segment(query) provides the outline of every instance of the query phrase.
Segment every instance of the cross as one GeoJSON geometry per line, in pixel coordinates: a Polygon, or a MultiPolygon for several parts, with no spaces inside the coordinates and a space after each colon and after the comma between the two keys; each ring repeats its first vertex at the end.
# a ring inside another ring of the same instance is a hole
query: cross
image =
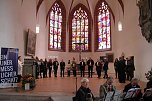
{"type": "Polygon", "coordinates": [[[81,54],[82,48],[81,50],[81,45],[85,44],[83,43],[74,43],[72,44],[79,45],[79,49],[78,47],[79,53],[79,61],[81,61],[81,54]]]}

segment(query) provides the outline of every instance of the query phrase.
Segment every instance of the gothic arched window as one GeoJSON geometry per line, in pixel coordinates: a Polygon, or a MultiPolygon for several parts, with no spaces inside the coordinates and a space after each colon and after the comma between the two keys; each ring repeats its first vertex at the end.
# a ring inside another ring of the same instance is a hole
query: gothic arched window
{"type": "Polygon", "coordinates": [[[110,12],[109,8],[107,4],[104,0],[100,1],[99,1],[96,6],[95,11],[95,51],[102,51],[111,50],[111,21],[110,12]]]}
{"type": "Polygon", "coordinates": [[[65,51],[65,42],[66,38],[65,40],[66,32],[66,17],[65,13],[66,14],[64,5],[63,4],[61,1],[58,1],[54,3],[50,10],[50,14],[49,27],[49,50],[54,50],[65,51]]]}
{"type": "Polygon", "coordinates": [[[85,51],[91,51],[91,18],[90,13],[87,8],[83,5],[82,4],[78,4],[75,8],[74,7],[70,14],[70,29],[69,27],[70,31],[69,29],[70,34],[69,39],[69,50],[72,51],[80,51],[78,50],[85,51]]]}

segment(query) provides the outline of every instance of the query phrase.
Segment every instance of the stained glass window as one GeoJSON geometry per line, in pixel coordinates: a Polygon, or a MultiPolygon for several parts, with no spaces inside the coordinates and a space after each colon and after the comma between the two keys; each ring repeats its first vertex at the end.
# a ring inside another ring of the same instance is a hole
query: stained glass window
{"type": "Polygon", "coordinates": [[[72,16],[72,50],[79,50],[81,49],[83,51],[87,51],[89,48],[88,49],[89,45],[88,41],[89,37],[89,25],[88,23],[89,21],[87,12],[83,9],[81,8],[83,7],[80,7],[76,10],[75,10],[72,16]]]}
{"type": "Polygon", "coordinates": [[[98,13],[97,14],[97,21],[96,19],[97,23],[97,27],[98,31],[97,30],[98,42],[98,50],[106,50],[111,49],[111,33],[110,29],[111,31],[111,27],[110,14],[109,9],[107,4],[104,3],[106,2],[102,2],[102,4],[101,2],[97,9],[98,13]]]}
{"type": "Polygon", "coordinates": [[[50,22],[49,26],[50,24],[49,28],[50,26],[49,30],[50,28],[49,33],[49,49],[59,49],[59,51],[62,47],[61,48],[62,44],[61,42],[62,38],[62,34],[61,34],[63,30],[63,26],[62,28],[63,24],[63,19],[62,10],[59,4],[57,3],[55,3],[52,7],[50,13],[50,21],[48,22],[50,22]]]}

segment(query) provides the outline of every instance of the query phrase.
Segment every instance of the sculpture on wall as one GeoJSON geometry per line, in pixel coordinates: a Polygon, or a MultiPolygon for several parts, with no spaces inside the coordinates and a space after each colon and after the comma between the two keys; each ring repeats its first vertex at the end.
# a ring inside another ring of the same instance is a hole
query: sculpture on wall
{"type": "Polygon", "coordinates": [[[139,0],[137,4],[137,5],[139,8],[139,24],[141,28],[142,34],[150,44],[152,41],[152,0],[139,0]]]}

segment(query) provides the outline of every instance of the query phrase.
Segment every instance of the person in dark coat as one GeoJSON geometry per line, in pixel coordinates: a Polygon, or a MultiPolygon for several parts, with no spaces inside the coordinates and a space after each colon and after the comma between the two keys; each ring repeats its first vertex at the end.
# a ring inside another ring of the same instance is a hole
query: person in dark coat
{"type": "MultiPolygon", "coordinates": [[[[42,79],[42,73],[44,73],[44,64],[43,59],[40,59],[40,76],[42,79]]],[[[43,78],[44,78],[44,77],[43,76],[43,78]]]]}
{"type": "Polygon", "coordinates": [[[95,99],[93,94],[89,88],[88,86],[89,80],[87,78],[83,78],[81,81],[81,86],[76,93],[76,101],[94,101],[95,99]]]}
{"type": "Polygon", "coordinates": [[[47,65],[47,66],[49,70],[49,77],[51,77],[52,68],[53,62],[52,64],[52,59],[49,59],[49,61],[47,65]]]}
{"type": "Polygon", "coordinates": [[[118,58],[116,58],[114,62],[115,75],[116,80],[118,77],[118,61],[119,63],[118,58]]]}
{"type": "Polygon", "coordinates": [[[145,87],[144,91],[147,89],[152,88],[152,79],[148,81],[146,85],[146,89],[145,87]]]}
{"type": "Polygon", "coordinates": [[[57,72],[59,63],[58,62],[56,57],[53,63],[54,75],[56,78],[57,76],[57,72]]]}
{"type": "Polygon", "coordinates": [[[83,76],[84,78],[85,74],[85,63],[83,59],[82,60],[80,63],[80,67],[81,77],[83,76]]]}
{"type": "Polygon", "coordinates": [[[144,93],[143,97],[144,101],[151,101],[152,99],[152,79],[150,79],[147,83],[145,90],[144,88],[144,93]]]}
{"type": "Polygon", "coordinates": [[[109,63],[107,58],[105,58],[104,61],[103,69],[105,73],[103,78],[107,78],[108,76],[108,72],[107,74],[108,70],[108,65],[109,63]]]}
{"type": "Polygon", "coordinates": [[[92,79],[93,69],[94,62],[91,58],[91,56],[87,62],[88,68],[88,77],[91,77],[92,79]]]}
{"type": "Polygon", "coordinates": [[[65,64],[65,61],[64,63],[63,58],[60,63],[60,77],[64,77],[65,64]]]}
{"type": "Polygon", "coordinates": [[[95,64],[98,77],[99,79],[101,76],[102,65],[101,61],[97,60],[97,62],[95,64]]]}
{"type": "MultiPolygon", "coordinates": [[[[130,83],[126,85],[123,91],[124,95],[128,92],[128,90],[132,89],[133,88],[140,88],[140,86],[138,84],[138,79],[137,78],[133,78],[130,83]]],[[[137,93],[137,95],[133,98],[132,99],[131,101],[140,101],[140,100],[142,96],[142,94],[141,89],[139,93],[137,93]]],[[[130,99],[126,100],[124,101],[130,101],[130,99]]]]}
{"type": "Polygon", "coordinates": [[[131,81],[134,76],[135,67],[132,59],[130,57],[127,62],[126,70],[127,72],[127,80],[130,80],[131,81]]]}
{"type": "Polygon", "coordinates": [[[47,62],[48,64],[46,57],[44,63],[44,64],[43,77],[44,78],[48,77],[47,76],[47,62]]]}
{"type": "Polygon", "coordinates": [[[125,61],[126,61],[123,57],[119,57],[118,68],[118,78],[120,83],[125,83],[126,76],[125,72],[126,68],[126,64],[125,61]]]}
{"type": "Polygon", "coordinates": [[[39,73],[39,67],[38,62],[39,60],[37,56],[34,60],[33,64],[35,67],[35,72],[36,76],[35,74],[36,78],[37,79],[38,79],[39,73]]]}
{"type": "Polygon", "coordinates": [[[126,58],[126,80],[130,80],[129,71],[130,66],[130,62],[129,58],[126,58]]]}

